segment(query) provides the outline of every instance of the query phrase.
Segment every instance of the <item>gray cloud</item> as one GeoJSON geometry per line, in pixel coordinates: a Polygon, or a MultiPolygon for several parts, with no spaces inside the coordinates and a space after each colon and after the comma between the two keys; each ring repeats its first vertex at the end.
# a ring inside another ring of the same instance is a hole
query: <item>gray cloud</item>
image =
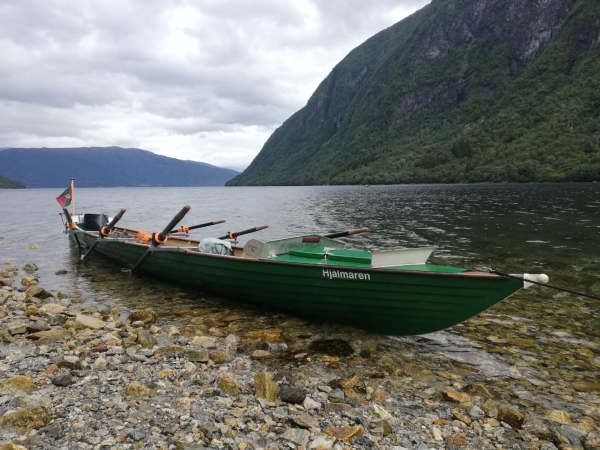
{"type": "Polygon", "coordinates": [[[227,0],[173,1],[114,0],[92,1],[42,0],[22,2],[0,0],[0,117],[0,146],[85,146],[116,145],[144,148],[160,154],[242,169],[252,160],[273,130],[304,105],[319,83],[346,54],[369,37],[426,4],[429,0],[348,0],[333,2],[313,0],[227,0]]]}

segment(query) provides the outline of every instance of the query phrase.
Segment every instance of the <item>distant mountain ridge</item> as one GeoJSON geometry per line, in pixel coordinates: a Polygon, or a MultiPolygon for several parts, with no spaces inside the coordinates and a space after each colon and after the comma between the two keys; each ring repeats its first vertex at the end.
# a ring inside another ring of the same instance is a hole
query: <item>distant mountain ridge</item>
{"type": "Polygon", "coordinates": [[[253,162],[227,185],[359,184],[560,181],[600,181],[600,0],[434,0],[418,12],[372,37],[349,53],[322,82],[303,108],[286,120],[269,138],[253,162]]]}
{"type": "Polygon", "coordinates": [[[88,148],[10,148],[0,151],[0,170],[2,174],[23,183],[29,188],[50,188],[67,186],[70,178],[76,178],[78,187],[126,187],[147,186],[170,187],[203,186],[222,186],[239,172],[229,169],[223,168],[200,162],[180,160],[155,154],[141,149],[113,147],[90,147],[88,148]]]}

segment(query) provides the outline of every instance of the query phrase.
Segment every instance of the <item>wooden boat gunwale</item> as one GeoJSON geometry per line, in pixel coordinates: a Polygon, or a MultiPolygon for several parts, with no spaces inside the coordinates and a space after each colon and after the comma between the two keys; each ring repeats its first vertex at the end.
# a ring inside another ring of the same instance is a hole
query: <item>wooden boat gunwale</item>
{"type": "MultiPolygon", "coordinates": [[[[238,255],[224,255],[198,252],[197,247],[201,240],[184,238],[176,236],[170,237],[162,247],[152,247],[148,244],[144,244],[137,241],[134,237],[138,230],[116,227],[115,230],[128,235],[131,239],[117,241],[112,238],[105,238],[100,241],[108,242],[115,242],[149,249],[153,252],[157,251],[161,252],[168,251],[185,252],[192,255],[222,259],[267,264],[274,264],[286,266],[313,268],[323,269],[324,265],[305,263],[298,263],[283,261],[277,261],[247,258],[242,257],[238,255]],[[189,244],[184,246],[173,245],[177,240],[189,244]],[[167,250],[167,248],[172,248],[178,250],[167,250]]],[[[488,280],[509,281],[509,279],[493,274],[485,272],[468,271],[462,272],[432,272],[413,270],[406,270],[366,267],[342,266],[332,265],[327,268],[340,268],[345,271],[374,273],[411,276],[417,275],[421,276],[448,277],[456,277],[460,278],[468,277],[474,279],[480,278],[488,280]]],[[[84,233],[92,238],[99,239],[97,232],[86,231],[80,229],[78,233],[84,233]]],[[[232,246],[241,252],[242,246],[232,246]]]]}

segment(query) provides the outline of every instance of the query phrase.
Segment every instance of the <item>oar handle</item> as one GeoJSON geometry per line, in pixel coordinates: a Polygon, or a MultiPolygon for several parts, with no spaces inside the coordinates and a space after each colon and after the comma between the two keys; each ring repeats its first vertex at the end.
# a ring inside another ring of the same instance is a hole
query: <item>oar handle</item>
{"type": "Polygon", "coordinates": [[[238,232],[230,232],[226,235],[218,238],[219,239],[235,239],[240,236],[251,233],[255,232],[268,228],[268,225],[262,225],[264,226],[260,226],[245,230],[238,232]]]}
{"type": "Polygon", "coordinates": [[[105,237],[109,235],[114,227],[118,221],[122,218],[126,211],[126,209],[121,209],[109,223],[105,226],[101,228],[100,233],[99,232],[100,237],[105,237]]]}
{"type": "Polygon", "coordinates": [[[73,229],[75,225],[73,222],[72,218],[70,214],[66,208],[63,208],[63,212],[66,218],[67,222],[67,227],[71,229],[72,227],[73,229]]]}
{"type": "Polygon", "coordinates": [[[327,235],[323,237],[334,239],[334,238],[345,237],[361,233],[368,232],[370,231],[369,228],[363,227],[364,228],[348,230],[343,232],[334,233],[327,235]]]}
{"type": "Polygon", "coordinates": [[[157,245],[163,243],[168,235],[175,227],[185,216],[190,209],[190,205],[185,205],[181,210],[169,223],[162,232],[156,234],[154,239],[157,245]]]}
{"type": "Polygon", "coordinates": [[[188,226],[190,227],[183,226],[176,230],[171,231],[170,233],[183,232],[188,232],[188,231],[196,229],[210,226],[215,225],[226,222],[225,220],[216,220],[218,221],[209,222],[193,226],[188,226]]]}

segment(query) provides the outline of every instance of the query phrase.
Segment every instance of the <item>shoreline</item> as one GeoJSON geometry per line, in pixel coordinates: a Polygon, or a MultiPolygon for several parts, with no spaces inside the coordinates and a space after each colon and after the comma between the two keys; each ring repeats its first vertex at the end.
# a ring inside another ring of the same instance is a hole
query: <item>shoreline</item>
{"type": "MultiPolygon", "coordinates": [[[[561,380],[551,373],[544,386],[531,377],[514,374],[488,376],[475,365],[451,359],[418,343],[419,338],[395,340],[339,325],[323,327],[288,315],[274,314],[278,326],[243,309],[235,313],[215,307],[176,310],[170,317],[159,317],[155,311],[86,306],[73,296],[45,291],[33,265],[22,268],[7,264],[0,268],[0,311],[3,343],[0,348],[0,449],[41,448],[56,449],[129,448],[194,449],[198,448],[249,449],[337,449],[374,448],[400,450],[461,449],[600,449],[599,384],[574,380],[561,380]]],[[[498,351],[510,345],[526,348],[530,342],[497,342],[498,351]]]]}

